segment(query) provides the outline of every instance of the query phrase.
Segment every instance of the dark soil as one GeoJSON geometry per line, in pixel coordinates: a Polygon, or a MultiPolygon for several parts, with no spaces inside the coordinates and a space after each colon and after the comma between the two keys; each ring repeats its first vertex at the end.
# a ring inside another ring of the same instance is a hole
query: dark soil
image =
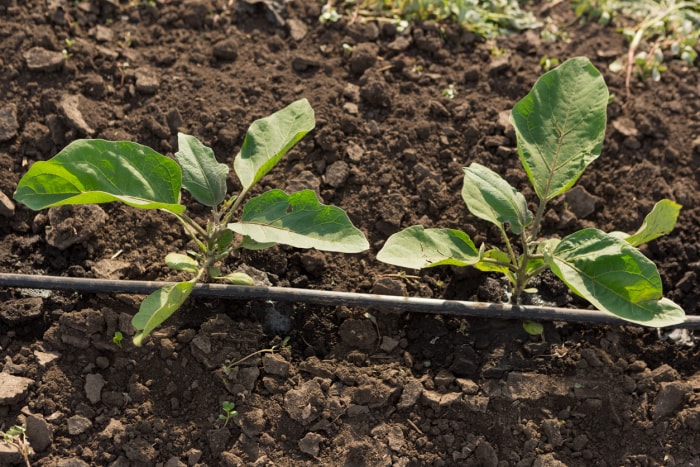
{"type": "MultiPolygon", "coordinates": [[[[698,70],[673,61],[658,84],[635,80],[627,97],[623,75],[609,73],[607,65],[625,50],[624,39],[612,29],[577,22],[567,2],[531,9],[565,28],[569,41],[545,42],[534,32],[509,36],[489,45],[454,27],[422,22],[401,35],[390,25],[368,22],[319,24],[320,2],[290,1],[282,11],[286,24],[275,24],[263,1],[254,6],[227,0],[169,0],[155,3],[103,0],[86,2],[0,0],[0,189],[10,198],[20,177],[34,161],[47,160],[75,138],[131,139],[171,155],[179,130],[196,135],[230,164],[250,123],[306,96],[316,111],[317,126],[257,188],[315,189],[326,204],[341,206],[370,239],[371,251],[358,255],[325,254],[280,247],[229,259],[227,269],[246,265],[265,271],[272,285],[362,292],[392,289],[414,296],[493,301],[504,296],[500,278],[441,267],[421,273],[419,279],[385,276],[399,272],[373,259],[388,235],[413,224],[465,229],[477,243],[499,244],[498,233],[470,215],[461,201],[462,168],[475,160],[499,172],[532,199],[505,116],[541,74],[540,58],[587,55],[604,74],[614,98],[603,153],[580,179],[578,197],[595,204],[590,211],[565,198],[554,202],[543,227],[560,236],[582,227],[634,231],[656,201],[666,196],[684,205],[677,229],[643,249],[659,266],[667,297],[698,315],[698,193],[700,150],[700,83],[698,70]],[[441,92],[452,84],[457,95],[451,100],[441,92]]],[[[698,346],[671,342],[654,329],[546,323],[543,337],[529,337],[518,322],[383,313],[375,310],[193,299],[140,349],[131,346],[129,322],[142,297],[0,290],[0,428],[27,421],[35,466],[324,465],[644,466],[700,464],[700,358],[698,346]],[[238,415],[226,424],[218,418],[222,401],[235,401],[238,415]],[[237,361],[254,352],[281,344],[284,336],[291,337],[279,352],[237,361]],[[126,335],[121,349],[111,341],[116,329],[126,335]]],[[[112,204],[80,211],[34,212],[6,200],[0,203],[0,270],[4,272],[148,280],[173,279],[162,261],[165,252],[186,250],[188,239],[171,217],[112,204]]],[[[586,307],[547,276],[538,286],[546,300],[561,306],[586,307]]],[[[0,464],[13,462],[13,453],[0,443],[0,464]]],[[[192,205],[191,216],[203,219],[207,211],[192,205]]]]}

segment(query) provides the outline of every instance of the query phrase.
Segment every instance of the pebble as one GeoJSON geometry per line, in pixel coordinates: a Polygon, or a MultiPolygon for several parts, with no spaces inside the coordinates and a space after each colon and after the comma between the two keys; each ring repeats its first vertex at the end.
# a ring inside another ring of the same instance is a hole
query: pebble
{"type": "Polygon", "coordinates": [[[228,61],[232,61],[236,59],[238,55],[238,45],[234,38],[228,38],[219,41],[213,45],[213,55],[218,59],[228,61]]]}
{"type": "Polygon", "coordinates": [[[424,390],[423,385],[419,381],[413,380],[407,383],[404,387],[399,401],[396,406],[398,410],[403,410],[408,409],[414,406],[417,402],[421,396],[424,390]]]}
{"type": "Polygon", "coordinates": [[[4,142],[10,140],[16,136],[19,128],[19,124],[17,118],[17,109],[14,104],[10,104],[1,108],[0,109],[0,142],[4,142]]]}
{"type": "Polygon", "coordinates": [[[579,185],[574,187],[565,194],[565,200],[569,207],[569,209],[577,218],[582,219],[587,217],[595,211],[597,198],[589,193],[586,189],[579,185]]]}
{"type": "Polygon", "coordinates": [[[64,117],[67,124],[85,135],[92,136],[96,131],[86,122],[80,109],[80,96],[75,94],[63,94],[58,105],[59,110],[64,117]]]}
{"type": "Polygon", "coordinates": [[[41,452],[47,449],[52,444],[53,436],[51,429],[45,419],[39,415],[30,415],[25,419],[26,427],[26,434],[31,443],[32,448],[37,452],[41,452]]]}
{"type": "Polygon", "coordinates": [[[290,364],[281,355],[277,354],[266,354],[262,360],[264,370],[267,374],[279,376],[286,379],[289,374],[290,364]]]}
{"type": "Polygon", "coordinates": [[[75,436],[83,433],[92,427],[92,422],[88,418],[78,415],[70,417],[67,421],[67,425],[69,434],[75,436]]]}
{"type": "Polygon", "coordinates": [[[87,374],[84,389],[85,387],[86,396],[91,403],[95,404],[101,400],[101,393],[103,388],[105,384],[105,380],[101,374],[87,374]]]}
{"type": "Polygon", "coordinates": [[[29,387],[34,381],[31,379],[12,375],[3,371],[0,375],[0,406],[5,405],[13,405],[23,400],[27,395],[29,387]]]}
{"type": "Polygon", "coordinates": [[[135,83],[136,91],[142,94],[155,94],[159,87],[159,81],[154,71],[140,69],[135,71],[135,83]]]}
{"type": "Polygon", "coordinates": [[[662,386],[654,401],[653,412],[653,419],[657,420],[671,415],[682,406],[685,400],[692,392],[692,386],[686,383],[674,382],[662,383],[662,386]]]}
{"type": "Polygon", "coordinates": [[[356,75],[361,75],[366,70],[371,67],[376,63],[378,52],[378,48],[376,44],[372,43],[361,43],[355,47],[350,58],[349,63],[350,71],[356,75]]]}
{"type": "Polygon", "coordinates": [[[367,350],[375,349],[375,345],[378,338],[376,329],[369,319],[347,319],[339,327],[338,333],[343,342],[349,346],[355,348],[367,350]]]}
{"type": "Polygon", "coordinates": [[[298,445],[301,451],[314,457],[318,457],[320,450],[320,444],[326,439],[317,433],[309,432],[303,438],[299,440],[298,445]]]}
{"type": "Polygon", "coordinates": [[[295,71],[300,72],[309,71],[316,68],[319,68],[321,64],[320,61],[312,57],[304,56],[296,56],[292,61],[292,67],[295,71]]]}
{"type": "Polygon", "coordinates": [[[339,188],[344,185],[349,175],[350,171],[349,165],[345,162],[343,160],[334,162],[326,168],[324,179],[325,183],[335,188],[339,188]]]}
{"type": "Polygon", "coordinates": [[[28,68],[31,71],[52,72],[61,68],[65,62],[65,58],[62,52],[51,51],[40,47],[33,47],[24,53],[24,57],[28,68]]]}
{"type": "Polygon", "coordinates": [[[43,316],[43,299],[39,297],[31,297],[27,298],[21,298],[6,302],[0,310],[0,321],[12,327],[38,319],[43,316]]]}
{"type": "Polygon", "coordinates": [[[307,26],[301,21],[294,18],[289,18],[286,22],[289,28],[290,35],[296,42],[303,40],[306,36],[308,32],[307,26]]]}

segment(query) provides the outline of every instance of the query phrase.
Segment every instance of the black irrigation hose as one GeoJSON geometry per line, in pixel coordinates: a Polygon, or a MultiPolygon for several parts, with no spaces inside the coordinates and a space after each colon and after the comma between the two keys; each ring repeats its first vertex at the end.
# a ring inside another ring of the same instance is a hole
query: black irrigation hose
{"type": "MultiPolygon", "coordinates": [[[[371,294],[275,287],[242,286],[202,283],[195,286],[192,295],[230,299],[251,299],[310,303],[320,305],[342,305],[383,309],[390,309],[431,314],[442,314],[458,316],[543,321],[556,321],[618,325],[629,325],[630,323],[612,315],[595,310],[578,309],[538,306],[517,306],[502,304],[421,298],[403,297],[371,294]]],[[[0,273],[0,287],[64,290],[93,293],[115,293],[148,294],[159,288],[173,283],[168,282],[112,280],[0,273]]],[[[700,316],[687,316],[685,322],[674,326],[676,328],[700,329],[700,316]]]]}

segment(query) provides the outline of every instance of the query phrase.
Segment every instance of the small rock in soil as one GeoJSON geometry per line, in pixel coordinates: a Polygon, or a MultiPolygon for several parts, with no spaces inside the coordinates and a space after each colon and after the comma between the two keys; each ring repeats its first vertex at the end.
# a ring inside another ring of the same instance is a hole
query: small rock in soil
{"type": "Polygon", "coordinates": [[[365,42],[357,45],[352,52],[349,62],[350,71],[357,75],[361,75],[366,70],[374,65],[377,59],[378,51],[378,47],[376,44],[365,42]]]}
{"type": "Polygon", "coordinates": [[[258,436],[265,428],[266,422],[263,409],[253,409],[243,413],[238,416],[237,420],[242,430],[247,436],[252,437],[258,436]]]}
{"type": "Polygon", "coordinates": [[[347,319],[339,327],[338,333],[344,343],[354,348],[369,350],[374,349],[378,338],[376,329],[369,319],[347,319]]]}
{"type": "Polygon", "coordinates": [[[235,39],[231,38],[226,38],[214,44],[213,49],[213,55],[218,59],[228,61],[232,61],[236,59],[238,55],[238,45],[235,39]]]}
{"type": "Polygon", "coordinates": [[[173,456],[173,457],[169,458],[164,465],[164,467],[186,467],[188,466],[177,457],[173,456]]]}
{"type": "Polygon", "coordinates": [[[375,76],[370,76],[360,88],[360,97],[370,106],[378,108],[390,108],[393,103],[393,99],[392,88],[385,82],[382,79],[375,76]]]}
{"type": "Polygon", "coordinates": [[[65,56],[60,52],[50,51],[40,47],[33,47],[23,54],[28,68],[31,71],[52,72],[61,68],[65,62],[65,56]]]}
{"type": "Polygon", "coordinates": [[[42,367],[45,367],[60,357],[60,353],[51,351],[47,352],[36,350],[33,352],[38,364],[42,367]]]}
{"type": "Polygon", "coordinates": [[[577,218],[582,219],[586,217],[595,211],[597,198],[589,193],[582,186],[577,185],[565,194],[565,200],[569,207],[569,208],[577,218]]]}
{"type": "Polygon", "coordinates": [[[407,292],[405,284],[403,281],[395,279],[391,277],[382,277],[377,280],[374,284],[371,291],[372,294],[384,295],[401,296],[406,296],[407,292]]]}
{"type": "Polygon", "coordinates": [[[325,405],[325,397],[318,382],[313,379],[304,383],[297,389],[290,390],[285,394],[284,401],[284,409],[292,419],[302,424],[307,425],[318,417],[319,409],[325,405]]]}
{"type": "Polygon", "coordinates": [[[86,377],[85,388],[86,396],[91,403],[95,404],[101,400],[101,395],[102,389],[105,384],[105,380],[101,374],[87,374],[86,377]]]}
{"type": "Polygon", "coordinates": [[[292,61],[292,67],[295,71],[300,72],[310,71],[320,67],[321,64],[320,61],[312,57],[306,56],[296,56],[292,61]]]}
{"type": "Polygon", "coordinates": [[[289,29],[290,35],[296,42],[303,40],[306,36],[308,32],[308,29],[304,23],[294,18],[291,18],[286,21],[289,29]]]}
{"type": "Polygon", "coordinates": [[[64,94],[61,98],[58,107],[66,122],[70,127],[74,128],[85,135],[92,136],[96,131],[86,122],[80,109],[80,98],[81,96],[73,94],[64,94]]]}
{"type": "Polygon", "coordinates": [[[88,463],[78,458],[65,458],[57,461],[55,465],[58,467],[91,467],[88,463]]]}
{"type": "Polygon", "coordinates": [[[136,91],[142,94],[146,94],[148,95],[156,93],[159,87],[159,81],[155,72],[149,69],[143,70],[140,69],[135,71],[135,83],[136,91]]]}
{"type": "Polygon", "coordinates": [[[19,465],[23,462],[23,458],[19,450],[16,446],[4,443],[0,443],[0,465],[5,466],[19,465]]]}
{"type": "Polygon", "coordinates": [[[480,466],[487,467],[498,467],[498,458],[495,450],[491,444],[487,440],[482,440],[477,446],[475,451],[475,455],[478,462],[480,466]]]}
{"type": "Polygon", "coordinates": [[[653,414],[655,420],[671,415],[682,406],[685,400],[692,391],[692,387],[688,383],[674,382],[669,383],[662,383],[662,386],[654,401],[653,414]]]}
{"type": "Polygon", "coordinates": [[[413,380],[407,383],[404,387],[399,401],[396,406],[398,410],[403,410],[408,409],[412,407],[417,403],[423,392],[424,388],[422,384],[419,381],[413,380]]]}
{"type": "Polygon", "coordinates": [[[41,317],[43,313],[43,299],[38,297],[28,297],[5,302],[0,309],[0,320],[12,328],[24,323],[35,320],[41,317]]]}
{"type": "Polygon", "coordinates": [[[96,205],[75,205],[77,206],[66,205],[49,209],[48,215],[50,226],[46,234],[46,242],[60,250],[64,250],[73,245],[86,240],[102,229],[109,217],[102,208],[96,205]]]}
{"type": "Polygon", "coordinates": [[[267,374],[279,376],[285,378],[289,375],[289,371],[290,365],[281,355],[277,354],[266,354],[262,360],[264,370],[267,374]]]}
{"type": "Polygon", "coordinates": [[[67,421],[67,425],[69,434],[75,436],[83,433],[92,427],[92,422],[88,418],[78,415],[70,417],[67,421]]]}
{"type": "Polygon", "coordinates": [[[31,447],[37,452],[41,452],[47,449],[51,445],[53,438],[52,432],[46,420],[41,415],[29,415],[26,419],[26,434],[31,443],[31,447]]]}
{"type": "Polygon", "coordinates": [[[139,437],[125,444],[123,448],[126,457],[131,461],[139,464],[140,465],[151,465],[155,458],[157,453],[153,446],[145,439],[139,437]]]}
{"type": "Polygon", "coordinates": [[[15,213],[15,205],[11,199],[4,193],[0,191],[0,216],[4,217],[9,218],[13,217],[15,213]]]}
{"type": "Polygon", "coordinates": [[[3,372],[0,375],[0,405],[13,405],[18,403],[25,398],[30,385],[34,382],[32,379],[16,376],[3,372]]]}
{"type": "Polygon", "coordinates": [[[324,179],[325,183],[335,188],[339,188],[344,185],[349,175],[350,171],[350,167],[346,162],[342,161],[336,161],[326,168],[324,179]]]}
{"type": "Polygon", "coordinates": [[[213,456],[217,457],[225,450],[231,435],[229,430],[225,428],[221,428],[219,429],[213,429],[207,431],[207,436],[208,444],[213,456]]]}
{"type": "Polygon", "coordinates": [[[131,263],[121,260],[108,258],[104,258],[96,262],[91,269],[96,278],[107,279],[116,279],[114,280],[122,279],[124,275],[129,269],[131,267],[131,263]]]}
{"type": "Polygon", "coordinates": [[[314,457],[317,457],[320,451],[320,446],[321,442],[325,441],[325,438],[317,433],[309,432],[303,438],[299,440],[298,445],[301,451],[314,457]]]}
{"type": "Polygon", "coordinates": [[[555,419],[548,419],[543,421],[542,428],[544,433],[547,437],[548,443],[554,447],[558,447],[562,446],[564,441],[560,429],[560,424],[559,420],[555,419]]]}
{"type": "Polygon", "coordinates": [[[19,124],[17,118],[17,110],[15,104],[11,104],[0,108],[0,142],[8,141],[15,137],[19,128],[19,124]]]}

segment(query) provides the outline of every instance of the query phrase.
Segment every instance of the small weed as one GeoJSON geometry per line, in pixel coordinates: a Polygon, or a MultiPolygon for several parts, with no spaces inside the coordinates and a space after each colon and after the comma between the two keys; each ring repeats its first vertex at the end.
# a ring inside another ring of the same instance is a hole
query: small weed
{"type": "Polygon", "coordinates": [[[10,446],[14,446],[18,450],[24,461],[26,466],[30,467],[29,457],[34,454],[26,435],[26,425],[15,425],[4,431],[0,431],[0,440],[4,443],[10,446]]]}
{"type": "Polygon", "coordinates": [[[221,409],[223,413],[218,415],[218,419],[224,422],[222,427],[226,427],[228,423],[231,419],[237,417],[238,413],[235,409],[235,403],[228,401],[223,401],[221,404],[221,409]]]}
{"type": "Polygon", "coordinates": [[[117,346],[122,349],[123,335],[120,331],[116,331],[113,336],[112,338],[112,342],[117,346]]]}

